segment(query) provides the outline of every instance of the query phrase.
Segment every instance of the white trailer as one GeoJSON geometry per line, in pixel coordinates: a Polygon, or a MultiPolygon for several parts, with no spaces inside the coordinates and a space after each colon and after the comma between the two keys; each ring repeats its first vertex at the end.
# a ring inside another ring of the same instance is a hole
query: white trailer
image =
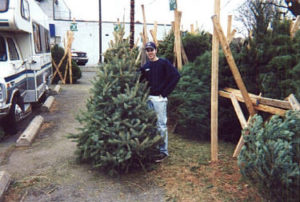
{"type": "Polygon", "coordinates": [[[16,131],[17,122],[26,116],[31,109],[31,104],[39,101],[46,93],[51,80],[52,75],[51,58],[49,36],[49,28],[48,19],[42,10],[34,0],[0,0],[0,117],[5,126],[10,128],[12,131],[16,131]]]}

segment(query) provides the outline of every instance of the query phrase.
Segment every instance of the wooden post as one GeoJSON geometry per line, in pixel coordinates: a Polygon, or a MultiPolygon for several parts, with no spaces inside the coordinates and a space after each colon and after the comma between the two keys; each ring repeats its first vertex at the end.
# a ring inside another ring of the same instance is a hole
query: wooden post
{"type": "Polygon", "coordinates": [[[180,27],[180,23],[182,12],[176,10],[174,11],[175,19],[175,42],[174,40],[175,44],[174,43],[176,54],[177,63],[177,67],[180,71],[182,68],[182,63],[181,48],[181,44],[180,27]]]}
{"type": "Polygon", "coordinates": [[[156,45],[156,46],[160,45],[158,44],[157,35],[157,22],[155,21],[153,30],[150,30],[151,35],[153,39],[153,41],[156,45]]]}
{"type": "Polygon", "coordinates": [[[52,58],[52,63],[56,70],[52,77],[52,81],[58,72],[58,74],[59,76],[62,81],[63,81],[63,77],[60,71],[59,72],[59,67],[61,67],[57,65],[53,59],[52,58]]]}
{"type": "Polygon", "coordinates": [[[195,24],[191,24],[190,26],[191,30],[191,33],[194,34],[195,34],[194,25],[195,24]]]}
{"type": "MultiPolygon", "coordinates": [[[[211,86],[211,161],[218,161],[218,81],[219,49],[219,41],[217,35],[216,28],[214,28],[212,43],[212,55],[211,86]]],[[[217,19],[219,22],[220,10],[220,0],[215,0],[214,3],[214,14],[217,15],[217,19]]]]}
{"type": "Polygon", "coordinates": [[[72,55],[71,57],[72,52],[71,54],[72,43],[74,39],[74,33],[70,31],[69,30],[68,43],[68,53],[69,57],[68,55],[69,70],[70,84],[73,84],[72,75],[72,55]]]}
{"type": "Polygon", "coordinates": [[[291,94],[288,98],[288,100],[290,103],[293,109],[294,110],[298,110],[299,112],[300,108],[300,105],[298,101],[294,95],[295,94],[291,94]]]}
{"type": "Polygon", "coordinates": [[[236,113],[239,120],[242,128],[245,128],[247,125],[247,123],[243,113],[239,104],[238,101],[233,93],[230,93],[230,98],[231,100],[236,113]]]}
{"type": "Polygon", "coordinates": [[[148,40],[147,27],[146,22],[146,18],[144,6],[142,3],[141,8],[142,6],[143,20],[143,34],[141,34],[143,40],[143,44],[141,56],[141,63],[142,67],[146,62],[147,58],[144,48],[145,50],[145,46],[149,39],[148,40]]]}
{"type": "Polygon", "coordinates": [[[231,34],[232,20],[232,15],[228,15],[227,31],[227,40],[229,38],[231,34]]]}
{"type": "Polygon", "coordinates": [[[296,35],[295,34],[299,28],[300,24],[300,16],[298,15],[296,19],[295,23],[293,23],[293,25],[291,29],[291,36],[292,38],[296,35]]]}
{"type": "Polygon", "coordinates": [[[232,72],[234,78],[238,86],[245,101],[245,103],[249,112],[250,116],[252,116],[257,113],[256,112],[252,104],[246,88],[243,81],[238,69],[236,65],[229,46],[226,40],[225,36],[221,27],[217,19],[217,16],[213,16],[212,18],[215,30],[216,30],[218,38],[220,41],[225,55],[230,68],[232,72]]]}
{"type": "Polygon", "coordinates": [[[233,29],[229,36],[228,38],[227,36],[227,42],[229,45],[232,41],[236,32],[236,31],[237,30],[233,29]]]}
{"type": "Polygon", "coordinates": [[[143,20],[143,32],[145,39],[144,44],[146,44],[147,43],[149,39],[148,38],[147,27],[146,22],[146,18],[144,6],[142,3],[141,8],[142,6],[143,20]]]}
{"type": "Polygon", "coordinates": [[[231,30],[232,24],[232,15],[228,15],[227,31],[227,40],[228,44],[230,44],[236,32],[235,28],[234,30],[231,30]]]}
{"type": "MultiPolygon", "coordinates": [[[[242,128],[243,130],[246,126],[247,128],[247,123],[243,113],[239,104],[234,94],[232,93],[230,93],[230,97],[234,108],[240,122],[242,128]]],[[[244,143],[242,134],[240,138],[240,139],[236,147],[234,152],[233,157],[237,157],[240,152],[241,149],[244,143]]]]}

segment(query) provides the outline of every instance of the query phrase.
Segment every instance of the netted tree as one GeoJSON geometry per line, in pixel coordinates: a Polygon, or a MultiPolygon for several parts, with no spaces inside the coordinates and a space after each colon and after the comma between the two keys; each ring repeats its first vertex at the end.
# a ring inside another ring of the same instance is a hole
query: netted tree
{"type": "Polygon", "coordinates": [[[156,116],[154,112],[149,110],[146,104],[148,94],[148,90],[145,83],[140,83],[135,62],[137,55],[137,48],[130,49],[129,39],[124,39],[124,26],[120,25],[114,33],[115,41],[110,43],[110,47],[104,55],[106,63],[99,69],[91,91],[91,95],[86,105],[86,109],[78,118],[81,125],[79,134],[74,134],[70,136],[77,142],[77,154],[80,161],[91,163],[96,168],[101,168],[112,174],[119,172],[127,172],[132,168],[144,168],[152,163],[153,157],[157,151],[157,146],[161,143],[161,138],[156,129],[156,116]]]}

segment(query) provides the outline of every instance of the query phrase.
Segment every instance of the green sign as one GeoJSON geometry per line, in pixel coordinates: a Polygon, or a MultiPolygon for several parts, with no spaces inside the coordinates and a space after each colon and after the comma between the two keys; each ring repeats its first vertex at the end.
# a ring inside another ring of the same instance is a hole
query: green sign
{"type": "Polygon", "coordinates": [[[169,0],[170,9],[171,11],[176,9],[177,7],[176,0],[169,0]]]}
{"type": "Polygon", "coordinates": [[[70,28],[71,31],[78,31],[77,27],[77,23],[71,23],[70,28]]]}

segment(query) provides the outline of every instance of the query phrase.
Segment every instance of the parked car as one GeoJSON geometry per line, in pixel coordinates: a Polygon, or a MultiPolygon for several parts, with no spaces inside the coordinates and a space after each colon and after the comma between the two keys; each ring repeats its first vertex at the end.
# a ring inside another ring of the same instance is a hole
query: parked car
{"type": "Polygon", "coordinates": [[[72,59],[79,65],[85,65],[88,61],[87,53],[86,52],[78,51],[72,51],[72,59]]]}

